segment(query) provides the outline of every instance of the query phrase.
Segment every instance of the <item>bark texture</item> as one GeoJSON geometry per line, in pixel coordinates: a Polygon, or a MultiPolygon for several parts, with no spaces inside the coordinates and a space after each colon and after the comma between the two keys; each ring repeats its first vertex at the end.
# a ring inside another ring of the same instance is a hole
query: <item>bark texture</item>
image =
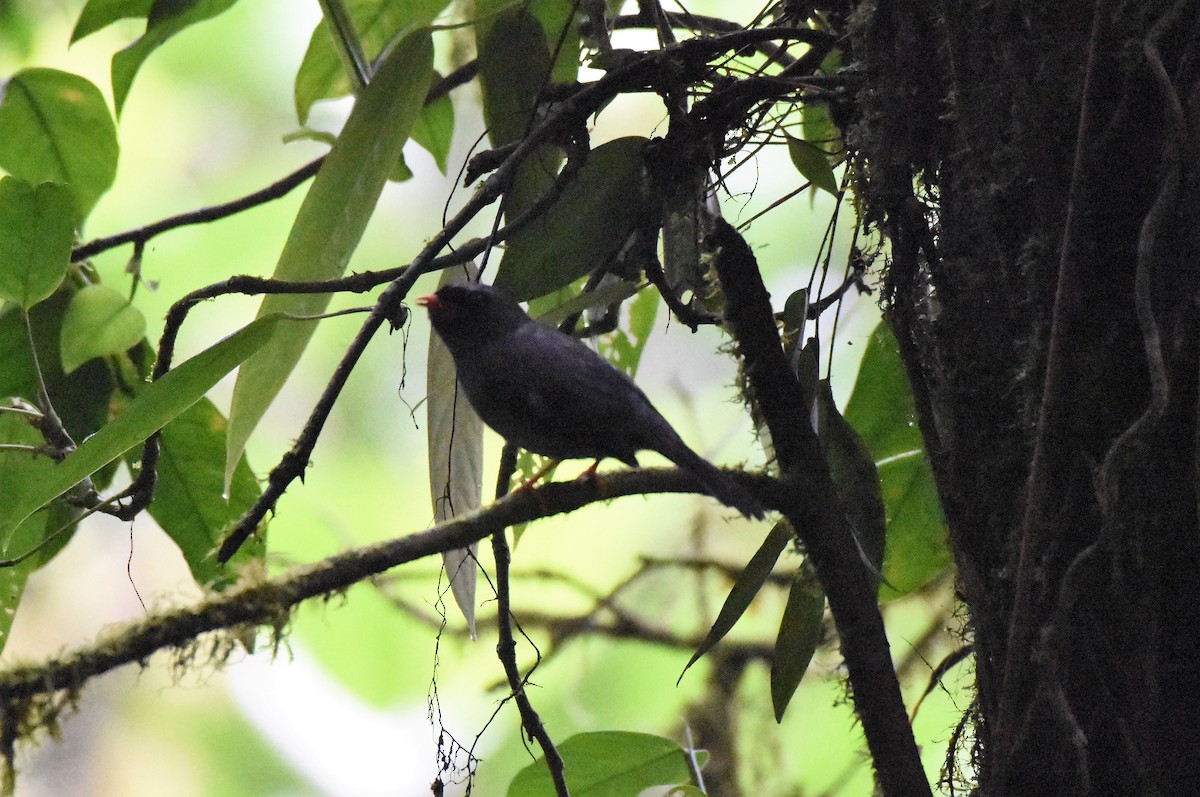
{"type": "Polygon", "coordinates": [[[866,212],[890,240],[885,306],[906,361],[951,534],[978,662],[977,778],[983,795],[1184,794],[1200,776],[1200,527],[1197,509],[1197,377],[1200,359],[1200,1],[1032,0],[907,3],[881,1],[859,4],[852,18],[854,54],[865,80],[851,139],[861,156],[866,212]]]}

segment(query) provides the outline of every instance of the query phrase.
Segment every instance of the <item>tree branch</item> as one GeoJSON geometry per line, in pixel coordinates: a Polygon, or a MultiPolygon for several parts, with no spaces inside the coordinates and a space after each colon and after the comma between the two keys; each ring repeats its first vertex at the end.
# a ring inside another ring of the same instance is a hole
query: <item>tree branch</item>
{"type": "MultiPolygon", "coordinates": [[[[603,489],[593,480],[558,482],[513,494],[478,512],[446,521],[432,529],[343,552],[316,563],[297,567],[277,577],[258,582],[240,584],[196,604],[151,615],[138,622],[110,631],[100,641],[35,665],[23,665],[0,670],[0,727],[25,721],[32,713],[46,708],[29,702],[40,696],[73,697],[91,678],[130,663],[144,663],[154,652],[171,649],[184,654],[202,634],[268,625],[280,633],[289,620],[291,610],[305,600],[336,594],[365,579],[411,561],[468,546],[508,526],[573,511],[590,504],[630,495],[704,491],[691,474],[673,468],[620,471],[604,475],[603,489]]],[[[810,493],[807,485],[788,485],[770,478],[733,470],[726,472],[771,505],[793,492],[810,493]]]]}
{"type": "Polygon", "coordinates": [[[837,626],[853,692],[855,709],[861,720],[880,784],[884,794],[909,795],[930,794],[892,663],[883,621],[878,606],[876,577],[863,565],[853,532],[836,499],[837,494],[820,445],[799,396],[801,391],[783,352],[767,292],[751,250],[738,233],[724,219],[717,219],[712,238],[719,250],[714,263],[726,297],[728,326],[739,345],[753,397],[769,430],[776,458],[785,478],[813,485],[820,498],[810,503],[796,496],[778,507],[797,530],[818,573],[837,626]]]}

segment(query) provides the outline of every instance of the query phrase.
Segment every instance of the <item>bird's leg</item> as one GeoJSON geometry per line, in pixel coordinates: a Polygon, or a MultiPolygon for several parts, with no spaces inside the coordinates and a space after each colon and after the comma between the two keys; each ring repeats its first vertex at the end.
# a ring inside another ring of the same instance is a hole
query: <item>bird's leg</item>
{"type": "Polygon", "coordinates": [[[546,475],[560,464],[561,460],[557,460],[551,459],[541,468],[528,479],[519,485],[513,492],[519,492],[529,490],[538,482],[543,479],[546,475]]]}
{"type": "Polygon", "coordinates": [[[602,498],[607,499],[605,492],[603,478],[596,472],[601,460],[597,459],[577,477],[577,481],[589,482],[593,484],[602,498]]]}

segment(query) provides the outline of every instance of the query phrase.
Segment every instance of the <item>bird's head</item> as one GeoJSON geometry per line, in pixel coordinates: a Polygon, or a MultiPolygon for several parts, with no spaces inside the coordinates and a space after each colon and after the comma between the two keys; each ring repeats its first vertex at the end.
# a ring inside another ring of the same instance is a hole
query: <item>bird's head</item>
{"type": "Polygon", "coordinates": [[[529,317],[519,305],[498,289],[481,283],[469,282],[443,286],[436,293],[418,298],[417,303],[428,311],[432,325],[444,342],[453,350],[456,344],[481,343],[509,332],[530,321],[529,317]]]}

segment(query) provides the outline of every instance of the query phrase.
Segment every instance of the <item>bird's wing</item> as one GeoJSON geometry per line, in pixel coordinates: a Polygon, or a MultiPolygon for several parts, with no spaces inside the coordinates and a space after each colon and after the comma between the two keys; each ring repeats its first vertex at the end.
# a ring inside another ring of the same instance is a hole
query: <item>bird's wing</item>
{"type": "Polygon", "coordinates": [[[626,462],[635,462],[633,454],[644,445],[630,432],[629,420],[648,411],[657,414],[636,385],[581,342],[551,330],[528,325],[494,342],[494,352],[487,359],[488,381],[496,393],[516,397],[487,421],[497,432],[525,448],[557,458],[614,457],[626,462]]]}

